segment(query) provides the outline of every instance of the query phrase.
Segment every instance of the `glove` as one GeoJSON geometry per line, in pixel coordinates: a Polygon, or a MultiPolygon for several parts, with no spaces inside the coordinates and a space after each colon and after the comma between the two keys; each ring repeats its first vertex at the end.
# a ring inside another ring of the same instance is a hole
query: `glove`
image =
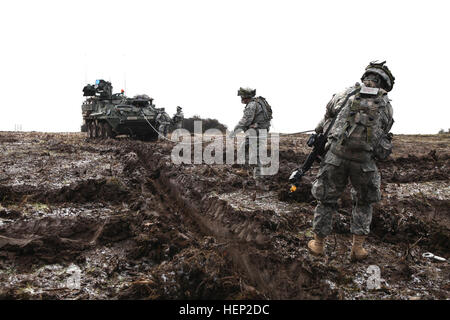
{"type": "Polygon", "coordinates": [[[389,133],[387,134],[387,138],[390,142],[391,141],[393,137],[393,133],[389,133]]]}
{"type": "Polygon", "coordinates": [[[301,177],[304,175],[301,169],[298,169],[293,172],[292,173],[289,178],[289,183],[290,181],[293,185],[294,184],[298,183],[301,179],[301,177]]]}
{"type": "Polygon", "coordinates": [[[289,182],[291,183],[290,193],[292,193],[296,191],[302,176],[303,176],[303,173],[301,169],[300,169],[293,171],[289,178],[289,182]]]}
{"type": "Polygon", "coordinates": [[[314,133],[312,133],[308,139],[307,142],[307,146],[309,147],[313,147],[316,141],[318,134],[314,133]]]}

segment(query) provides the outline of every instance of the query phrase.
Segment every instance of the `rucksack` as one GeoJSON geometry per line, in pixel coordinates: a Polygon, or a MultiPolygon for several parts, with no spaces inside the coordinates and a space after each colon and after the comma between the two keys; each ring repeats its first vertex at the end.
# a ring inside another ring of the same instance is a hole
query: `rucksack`
{"type": "Polygon", "coordinates": [[[272,120],[273,116],[272,115],[272,107],[268,104],[267,100],[263,97],[258,97],[254,99],[261,107],[265,117],[266,121],[268,121],[272,120]]]}
{"type": "Polygon", "coordinates": [[[373,156],[379,159],[384,159],[388,157],[392,149],[391,136],[385,133],[385,127],[389,126],[390,118],[388,108],[390,108],[389,101],[384,90],[380,89],[372,89],[363,87],[355,96],[354,100],[348,106],[345,102],[339,111],[346,111],[344,112],[338,112],[336,123],[337,123],[336,142],[332,148],[333,153],[350,159],[363,161],[365,157],[362,151],[372,152],[373,156]]]}

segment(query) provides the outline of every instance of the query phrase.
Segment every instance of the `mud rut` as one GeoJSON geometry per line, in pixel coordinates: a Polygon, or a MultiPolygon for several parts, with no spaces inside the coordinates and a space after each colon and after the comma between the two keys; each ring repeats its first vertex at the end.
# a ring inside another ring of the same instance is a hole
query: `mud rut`
{"type": "Polygon", "coordinates": [[[308,182],[293,196],[287,195],[285,182],[290,172],[307,154],[296,146],[304,145],[303,138],[294,138],[282,144],[280,174],[267,180],[270,192],[255,191],[250,170],[244,175],[231,166],[186,165],[176,166],[170,162],[171,144],[120,140],[92,141],[80,136],[1,134],[3,152],[2,161],[0,223],[0,280],[4,285],[0,290],[0,297],[16,299],[323,299],[395,298],[406,299],[413,297],[445,299],[449,297],[449,264],[423,260],[421,253],[427,251],[449,258],[449,199],[447,194],[437,198],[423,192],[405,196],[410,191],[399,188],[413,183],[430,184],[431,191],[444,190],[449,181],[449,153],[425,154],[420,157],[398,157],[379,166],[383,176],[383,201],[374,209],[373,232],[366,247],[374,253],[363,263],[350,263],[348,256],[350,245],[349,225],[351,200],[344,196],[333,226],[337,234],[328,240],[326,259],[310,256],[305,247],[311,236],[311,222],[314,205],[308,182]],[[380,266],[382,278],[381,287],[376,290],[366,288],[368,265],[380,266]]]}

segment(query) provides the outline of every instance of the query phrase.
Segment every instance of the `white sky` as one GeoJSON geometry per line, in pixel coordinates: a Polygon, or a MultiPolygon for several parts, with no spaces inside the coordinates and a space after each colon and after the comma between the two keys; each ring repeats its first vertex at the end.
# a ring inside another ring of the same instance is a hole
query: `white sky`
{"type": "Polygon", "coordinates": [[[82,86],[101,78],[111,81],[116,92],[125,87],[127,96],[146,93],[153,97],[157,107],[165,107],[171,116],[178,105],[182,106],[186,116],[198,115],[217,119],[232,128],[241,117],[243,108],[236,92],[241,85],[257,88],[257,94],[266,97],[273,108],[274,116],[272,130],[279,132],[295,132],[312,129],[324,114],[326,104],[332,95],[359,81],[365,67],[372,60],[385,60],[396,78],[396,83],[390,96],[394,110],[393,133],[434,133],[450,127],[447,95],[450,87],[449,1],[261,1],[166,0],[162,1],[3,1],[0,13],[0,82],[2,93],[0,104],[0,130],[14,130],[14,124],[21,124],[24,131],[79,131],[81,122],[82,86]]]}

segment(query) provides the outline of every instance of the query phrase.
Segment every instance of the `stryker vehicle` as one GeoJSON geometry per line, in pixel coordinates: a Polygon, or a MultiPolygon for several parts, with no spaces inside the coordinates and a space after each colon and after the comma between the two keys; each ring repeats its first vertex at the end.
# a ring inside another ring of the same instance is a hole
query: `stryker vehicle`
{"type": "Polygon", "coordinates": [[[153,99],[146,95],[139,95],[129,98],[124,95],[124,92],[112,94],[112,87],[111,83],[103,80],[97,80],[95,85],[86,85],[83,89],[83,94],[86,98],[82,105],[82,112],[84,123],[81,130],[87,132],[90,138],[114,138],[118,135],[128,135],[133,138],[152,141],[157,139],[158,134],[149,124],[156,128],[155,120],[158,113],[153,103],[153,99]]]}

